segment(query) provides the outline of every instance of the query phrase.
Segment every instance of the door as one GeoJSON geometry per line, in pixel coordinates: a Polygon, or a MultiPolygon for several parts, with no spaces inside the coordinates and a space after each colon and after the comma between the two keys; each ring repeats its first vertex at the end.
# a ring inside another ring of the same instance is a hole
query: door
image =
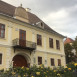
{"type": "Polygon", "coordinates": [[[23,67],[21,66],[27,67],[27,62],[24,56],[20,55],[16,55],[13,59],[13,67],[23,67]]]}
{"type": "Polygon", "coordinates": [[[26,31],[22,30],[20,30],[19,35],[19,45],[23,47],[27,46],[26,45],[26,31]]]}

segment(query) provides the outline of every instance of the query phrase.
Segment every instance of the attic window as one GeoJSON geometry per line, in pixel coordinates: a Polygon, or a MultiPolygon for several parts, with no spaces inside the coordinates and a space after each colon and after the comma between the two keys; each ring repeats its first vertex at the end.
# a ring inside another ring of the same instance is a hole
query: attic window
{"type": "Polygon", "coordinates": [[[44,23],[42,22],[38,22],[35,24],[39,26],[37,27],[44,28],[44,23]]]}
{"type": "Polygon", "coordinates": [[[41,23],[41,27],[43,27],[43,23],[41,23]]]}

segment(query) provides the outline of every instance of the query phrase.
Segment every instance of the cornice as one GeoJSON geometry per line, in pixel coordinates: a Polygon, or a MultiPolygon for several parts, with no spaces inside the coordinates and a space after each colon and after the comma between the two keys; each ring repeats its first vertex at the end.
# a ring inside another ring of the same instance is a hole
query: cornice
{"type": "Polygon", "coordinates": [[[22,21],[15,18],[14,17],[5,14],[6,14],[0,13],[1,16],[5,17],[6,20],[10,21],[10,22],[13,22],[13,23],[19,24],[19,25],[23,25],[30,28],[35,28],[35,29],[38,29],[44,32],[47,32],[54,35],[55,34],[57,36],[62,38],[65,38],[66,37],[49,31],[49,30],[46,30],[41,28],[35,25],[32,25],[32,24],[22,21]],[[26,26],[27,24],[28,26],[26,26]],[[26,25],[25,25],[26,24],[26,25]]]}

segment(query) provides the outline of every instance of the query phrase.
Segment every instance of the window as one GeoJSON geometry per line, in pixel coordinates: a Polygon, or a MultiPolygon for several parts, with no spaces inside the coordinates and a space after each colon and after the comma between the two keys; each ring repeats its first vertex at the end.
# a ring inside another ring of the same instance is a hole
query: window
{"type": "Polygon", "coordinates": [[[56,40],[56,49],[60,49],[60,44],[59,40],[56,40]]]}
{"type": "Polygon", "coordinates": [[[54,61],[53,57],[52,59],[51,57],[51,66],[55,66],[54,61]]]}
{"type": "Polygon", "coordinates": [[[43,27],[43,23],[41,23],[41,27],[43,27]]]}
{"type": "Polygon", "coordinates": [[[0,54],[0,64],[2,64],[2,54],[0,54]]]}
{"type": "Polygon", "coordinates": [[[42,57],[38,57],[38,65],[42,64],[42,57]]]}
{"type": "Polygon", "coordinates": [[[5,37],[5,25],[0,23],[0,37],[3,38],[5,37]]]}
{"type": "Polygon", "coordinates": [[[42,45],[42,39],[41,35],[37,34],[37,45],[42,45]]]}
{"type": "Polygon", "coordinates": [[[61,66],[61,59],[58,59],[58,66],[61,66]]]}
{"type": "Polygon", "coordinates": [[[20,36],[19,38],[22,40],[26,40],[26,31],[20,29],[19,37],[20,36]]]}
{"type": "Polygon", "coordinates": [[[52,48],[53,48],[53,39],[51,38],[49,38],[49,47],[52,48]]]}

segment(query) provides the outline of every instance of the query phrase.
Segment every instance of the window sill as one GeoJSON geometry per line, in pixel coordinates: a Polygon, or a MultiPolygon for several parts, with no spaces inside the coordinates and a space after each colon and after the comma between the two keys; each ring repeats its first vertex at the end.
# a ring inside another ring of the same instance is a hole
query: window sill
{"type": "Polygon", "coordinates": [[[36,46],[42,47],[42,45],[38,45],[36,46]]]}
{"type": "Polygon", "coordinates": [[[7,40],[4,38],[0,37],[0,39],[7,40]]]}
{"type": "Polygon", "coordinates": [[[50,49],[54,49],[54,47],[52,48],[53,47],[49,47],[50,49]]]}
{"type": "Polygon", "coordinates": [[[54,67],[56,65],[50,65],[54,67]]]}
{"type": "Polygon", "coordinates": [[[0,64],[1,67],[3,65],[1,64],[0,64]]]}
{"type": "Polygon", "coordinates": [[[56,49],[59,50],[61,49],[56,49]]]}
{"type": "Polygon", "coordinates": [[[38,66],[42,65],[43,64],[38,64],[38,66]]]}
{"type": "Polygon", "coordinates": [[[61,67],[61,65],[58,65],[58,67],[61,67]]]}

